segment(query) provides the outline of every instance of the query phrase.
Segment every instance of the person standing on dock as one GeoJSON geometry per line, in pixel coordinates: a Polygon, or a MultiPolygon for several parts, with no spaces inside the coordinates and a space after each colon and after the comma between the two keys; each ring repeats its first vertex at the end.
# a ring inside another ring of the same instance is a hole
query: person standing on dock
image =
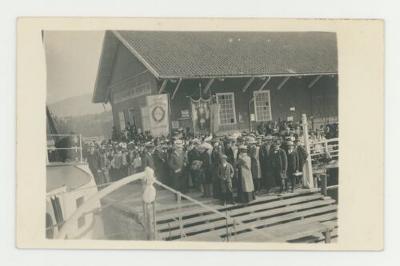
{"type": "Polygon", "coordinates": [[[234,169],[232,165],[228,162],[227,161],[227,156],[225,155],[221,155],[220,159],[220,163],[218,164],[217,173],[220,182],[221,194],[222,194],[221,198],[225,206],[226,203],[235,204],[233,196],[232,180],[234,176],[234,169]]]}
{"type": "Polygon", "coordinates": [[[95,146],[92,142],[90,145],[89,153],[87,157],[87,159],[88,165],[92,173],[95,180],[97,186],[101,185],[104,183],[104,179],[101,167],[101,157],[99,152],[95,147],[95,146]]]}
{"type": "Polygon", "coordinates": [[[151,142],[147,142],[145,145],[145,149],[144,149],[142,162],[143,168],[144,169],[147,167],[149,167],[153,169],[153,170],[155,169],[153,155],[154,148],[154,144],[151,142]]]}
{"type": "Polygon", "coordinates": [[[184,177],[182,173],[184,165],[183,143],[182,140],[176,140],[173,145],[172,152],[169,157],[168,162],[168,164],[171,170],[171,174],[173,179],[174,190],[175,189],[183,193],[187,192],[186,191],[185,182],[186,184],[185,180],[182,180],[184,177]]]}
{"type": "Polygon", "coordinates": [[[253,179],[251,171],[251,159],[247,152],[247,148],[244,144],[239,147],[239,155],[237,160],[238,174],[240,188],[238,190],[238,194],[240,201],[244,203],[248,203],[255,199],[254,190],[254,186],[253,179]]]}
{"type": "Polygon", "coordinates": [[[302,185],[304,184],[302,184],[304,169],[303,169],[308,157],[308,154],[306,150],[302,145],[300,142],[299,138],[297,138],[294,143],[295,145],[295,149],[298,155],[299,162],[298,163],[298,172],[302,173],[296,177],[297,179],[296,183],[302,185]]]}
{"type": "Polygon", "coordinates": [[[286,173],[287,169],[287,157],[286,153],[282,148],[281,150],[280,146],[278,142],[273,144],[272,148],[271,157],[271,169],[274,177],[281,187],[280,192],[281,193],[285,190],[287,190],[286,181],[287,183],[287,177],[286,173]]]}
{"type": "Polygon", "coordinates": [[[286,144],[288,150],[287,151],[287,173],[288,179],[286,179],[285,187],[286,186],[287,188],[288,184],[287,180],[289,179],[289,180],[291,184],[291,192],[294,192],[295,187],[296,183],[296,173],[298,172],[299,166],[299,160],[297,152],[294,148],[294,144],[292,141],[288,141],[286,144]]]}
{"type": "Polygon", "coordinates": [[[274,177],[271,168],[271,156],[270,158],[272,147],[272,137],[271,135],[267,135],[264,139],[263,137],[263,142],[260,148],[259,154],[259,158],[263,185],[266,189],[267,193],[273,188],[276,186],[275,178],[274,177]]]}

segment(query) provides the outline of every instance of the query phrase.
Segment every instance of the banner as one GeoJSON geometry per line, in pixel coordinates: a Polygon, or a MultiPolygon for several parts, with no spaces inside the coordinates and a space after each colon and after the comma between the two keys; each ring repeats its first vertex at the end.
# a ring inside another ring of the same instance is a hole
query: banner
{"type": "Polygon", "coordinates": [[[219,129],[220,122],[219,119],[219,109],[220,111],[219,104],[214,103],[216,104],[211,104],[210,108],[211,112],[211,133],[216,134],[218,133],[219,129]]]}
{"type": "Polygon", "coordinates": [[[154,95],[146,96],[146,99],[149,117],[149,126],[151,134],[156,137],[161,136],[165,136],[169,134],[169,103],[167,94],[161,94],[159,95],[154,95]]]}
{"type": "Polygon", "coordinates": [[[192,118],[193,124],[194,134],[209,134],[210,132],[210,119],[211,115],[210,109],[211,99],[206,100],[201,98],[199,100],[195,100],[191,99],[192,113],[192,118]]]}

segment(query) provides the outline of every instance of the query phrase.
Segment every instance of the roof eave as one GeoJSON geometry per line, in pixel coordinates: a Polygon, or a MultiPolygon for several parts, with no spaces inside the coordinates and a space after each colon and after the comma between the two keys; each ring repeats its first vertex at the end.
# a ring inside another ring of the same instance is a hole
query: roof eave
{"type": "Polygon", "coordinates": [[[313,73],[283,73],[255,74],[248,74],[226,75],[195,75],[191,76],[179,75],[159,75],[158,78],[161,79],[188,79],[221,78],[241,78],[258,77],[262,78],[263,77],[287,77],[308,76],[330,75],[338,75],[338,72],[317,72],[313,73]]]}
{"type": "Polygon", "coordinates": [[[142,55],[136,51],[136,49],[132,47],[126,39],[117,31],[112,31],[112,32],[123,45],[140,61],[158,80],[160,77],[160,75],[150,63],[144,59],[142,55]]]}

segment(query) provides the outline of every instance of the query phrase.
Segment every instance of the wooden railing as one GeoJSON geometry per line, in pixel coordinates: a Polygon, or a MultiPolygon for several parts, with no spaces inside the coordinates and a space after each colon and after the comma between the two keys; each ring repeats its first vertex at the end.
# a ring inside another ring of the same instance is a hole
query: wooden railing
{"type": "Polygon", "coordinates": [[[332,139],[328,139],[320,141],[314,142],[310,142],[310,152],[311,158],[313,163],[317,161],[318,161],[318,159],[325,156],[329,156],[332,159],[337,160],[339,157],[339,140],[338,138],[334,138],[332,139]]]}
{"type": "MultiPolygon", "coordinates": [[[[76,141],[76,145],[75,145],[71,147],[52,147],[47,146],[47,152],[51,151],[64,150],[69,150],[77,152],[79,152],[79,162],[83,162],[83,154],[82,135],[80,134],[49,134],[48,136],[48,140],[49,138],[54,140],[54,144],[56,144],[57,140],[61,138],[72,138],[76,141]]],[[[47,161],[49,164],[49,159],[47,156],[47,161]]]]}
{"type": "Polygon", "coordinates": [[[322,141],[314,142],[310,143],[310,155],[313,167],[313,177],[320,182],[313,182],[320,185],[321,192],[324,196],[328,196],[328,190],[338,189],[339,185],[334,185],[328,186],[328,177],[327,168],[332,167],[338,167],[339,153],[339,138],[334,138],[332,139],[327,139],[322,141]]]}
{"type": "Polygon", "coordinates": [[[180,237],[185,239],[186,235],[184,229],[183,219],[182,212],[182,198],[183,198],[210,212],[214,213],[226,220],[226,240],[230,242],[230,237],[234,236],[236,232],[235,231],[236,225],[241,224],[226,213],[223,213],[214,208],[211,207],[195,199],[176,190],[164,184],[159,181],[155,180],[155,184],[171,192],[176,195],[177,203],[178,219],[179,223],[180,237]],[[231,223],[233,232],[229,230],[229,226],[231,223]]]}
{"type": "Polygon", "coordinates": [[[265,236],[266,238],[271,237],[259,229],[253,226],[251,226],[243,222],[228,215],[228,212],[224,213],[201,202],[172,188],[164,184],[159,181],[155,180],[154,183],[165,189],[166,189],[176,195],[177,199],[178,220],[179,222],[180,237],[184,239],[186,236],[184,229],[184,224],[182,214],[182,208],[181,203],[183,198],[210,212],[216,214],[222,218],[226,220],[225,227],[226,228],[225,239],[228,242],[232,240],[238,232],[248,230],[256,232],[257,234],[265,236]]]}

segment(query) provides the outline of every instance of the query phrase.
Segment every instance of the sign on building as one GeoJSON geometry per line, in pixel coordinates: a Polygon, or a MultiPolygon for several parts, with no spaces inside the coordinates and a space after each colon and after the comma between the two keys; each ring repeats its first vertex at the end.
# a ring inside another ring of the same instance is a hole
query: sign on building
{"type": "Polygon", "coordinates": [[[190,119],[190,113],[188,109],[183,109],[185,110],[181,110],[181,115],[179,119],[183,120],[186,119],[190,119]]]}
{"type": "Polygon", "coordinates": [[[191,99],[192,115],[192,117],[194,133],[197,134],[209,133],[210,131],[210,109],[211,99],[205,99],[201,98],[198,100],[191,99]]]}
{"type": "Polygon", "coordinates": [[[169,129],[169,103],[167,94],[160,94],[158,95],[154,95],[146,96],[147,105],[148,109],[149,121],[149,126],[152,136],[159,136],[168,135],[170,130],[169,129]]]}

